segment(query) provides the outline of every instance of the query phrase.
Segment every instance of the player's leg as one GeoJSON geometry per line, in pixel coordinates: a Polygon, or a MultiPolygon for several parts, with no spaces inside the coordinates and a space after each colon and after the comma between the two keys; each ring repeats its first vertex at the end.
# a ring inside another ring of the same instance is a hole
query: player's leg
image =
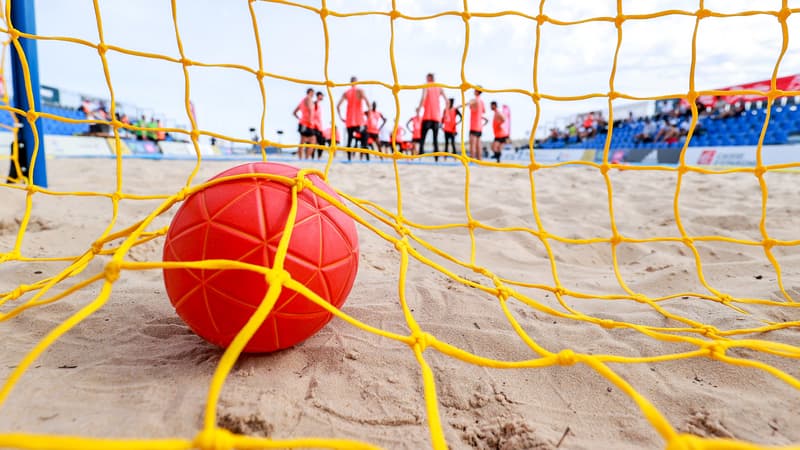
{"type": "MultiPolygon", "coordinates": [[[[360,130],[360,148],[364,149],[368,149],[368,134],[365,126],[362,126],[360,130]]],[[[369,153],[363,151],[360,156],[361,159],[365,159],[369,162],[370,157],[369,153]]]]}
{"type": "MultiPolygon", "coordinates": [[[[317,144],[320,145],[325,145],[325,140],[323,134],[321,130],[317,130],[316,136],[317,144]]],[[[321,148],[320,148],[316,150],[316,158],[320,160],[322,159],[322,157],[323,149],[321,148]]]]}
{"type": "MultiPolygon", "coordinates": [[[[432,120],[431,126],[433,138],[433,148],[434,154],[438,153],[439,150],[438,145],[439,122],[433,121],[432,120]]],[[[436,162],[438,162],[438,156],[434,156],[435,163],[436,162]]]]}
{"type": "Polygon", "coordinates": [[[424,148],[425,142],[427,137],[427,133],[429,129],[429,121],[422,121],[418,152],[417,153],[421,155],[425,153],[424,148]]]}
{"type": "MultiPolygon", "coordinates": [[[[358,129],[358,127],[348,127],[347,130],[347,145],[345,145],[349,148],[352,148],[355,141],[355,134],[358,129]]],[[[352,151],[348,149],[347,154],[348,161],[352,160],[352,151]]]]}
{"type": "Polygon", "coordinates": [[[448,152],[448,144],[449,142],[451,149],[452,147],[452,152],[454,155],[458,153],[456,148],[455,139],[455,133],[445,133],[445,152],[448,152]]]}

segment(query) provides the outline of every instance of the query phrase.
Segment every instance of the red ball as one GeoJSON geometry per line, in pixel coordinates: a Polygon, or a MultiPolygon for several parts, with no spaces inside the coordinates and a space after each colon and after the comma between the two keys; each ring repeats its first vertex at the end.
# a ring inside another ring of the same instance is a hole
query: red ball
{"type": "MultiPolygon", "coordinates": [[[[208,259],[225,259],[272,267],[279,242],[283,233],[292,202],[291,188],[283,183],[263,178],[243,178],[210,186],[187,197],[174,217],[167,233],[163,254],[163,261],[198,261],[208,259]]],[[[339,309],[350,292],[357,272],[358,260],[358,239],[353,219],[307,188],[298,193],[297,215],[284,265],[290,276],[339,309]]],[[[252,271],[180,268],[163,270],[167,293],[178,314],[195,333],[217,346],[227,347],[265,297],[268,285],[263,275],[252,271]]],[[[244,349],[245,352],[269,352],[290,347],[308,338],[330,321],[333,315],[301,295],[284,287],[271,312],[244,349]]],[[[299,169],[285,164],[259,162],[241,165],[222,172],[216,178],[249,173],[273,174],[294,178],[299,169]]],[[[315,174],[306,176],[317,188],[338,199],[336,192],[315,174]]]]}

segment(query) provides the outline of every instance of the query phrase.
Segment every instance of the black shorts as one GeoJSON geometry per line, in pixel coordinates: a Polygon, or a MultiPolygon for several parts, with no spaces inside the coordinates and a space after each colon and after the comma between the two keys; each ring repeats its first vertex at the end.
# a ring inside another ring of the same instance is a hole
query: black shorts
{"type": "Polygon", "coordinates": [[[316,130],[314,130],[314,129],[301,124],[298,125],[298,130],[299,134],[303,137],[311,137],[316,135],[316,130]]]}
{"type": "Polygon", "coordinates": [[[422,123],[422,130],[429,129],[436,131],[439,129],[440,123],[439,121],[431,120],[423,120],[422,123]]]}
{"type": "Polygon", "coordinates": [[[412,139],[412,142],[417,144],[421,143],[421,138],[416,138],[412,139]]]}
{"type": "Polygon", "coordinates": [[[471,135],[469,136],[479,137],[479,139],[482,135],[482,132],[480,131],[475,131],[471,130],[469,134],[471,135]]]}
{"type": "Polygon", "coordinates": [[[320,144],[324,143],[325,139],[321,130],[317,129],[315,129],[315,135],[318,143],[320,144]]]}
{"type": "Polygon", "coordinates": [[[376,133],[369,133],[367,134],[368,138],[373,140],[373,142],[378,143],[379,141],[379,135],[376,133]]]}
{"type": "Polygon", "coordinates": [[[496,137],[494,140],[494,142],[500,143],[504,143],[508,142],[508,136],[504,136],[506,137],[496,137]]]}
{"type": "Polygon", "coordinates": [[[455,132],[449,132],[445,131],[445,133],[444,133],[446,138],[453,138],[455,137],[457,133],[455,132]]]}
{"type": "Polygon", "coordinates": [[[391,145],[391,141],[380,141],[380,145],[386,147],[390,147],[391,145]]]}

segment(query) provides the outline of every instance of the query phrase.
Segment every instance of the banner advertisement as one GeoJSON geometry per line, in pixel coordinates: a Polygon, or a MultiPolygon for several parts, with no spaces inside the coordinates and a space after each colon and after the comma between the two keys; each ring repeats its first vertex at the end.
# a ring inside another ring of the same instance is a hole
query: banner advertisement
{"type": "MultiPolygon", "coordinates": [[[[687,165],[704,166],[737,166],[752,167],[756,166],[757,147],[753,146],[732,146],[730,147],[691,147],[687,149],[685,160],[687,165]]],[[[800,163],[800,145],[775,145],[775,146],[762,146],[762,165],[769,165],[795,163],[800,163]]]]}
{"type": "Polygon", "coordinates": [[[152,141],[129,139],[125,139],[124,142],[132,154],[137,155],[157,155],[161,154],[161,150],[157,144],[152,141]]]}
{"type": "Polygon", "coordinates": [[[79,136],[46,135],[44,139],[46,155],[51,156],[108,156],[112,155],[112,150],[109,146],[106,139],[101,137],[79,136]]]}
{"type": "MultiPolygon", "coordinates": [[[[755,167],[756,163],[757,146],[723,146],[721,147],[688,147],[685,154],[686,165],[701,166],[755,167]]],[[[46,156],[93,157],[97,156],[114,157],[114,140],[100,137],[47,135],[44,139],[46,156]]],[[[151,157],[196,158],[194,147],[190,142],[165,141],[158,144],[154,142],[125,139],[120,141],[122,154],[133,156],[151,157]]],[[[609,162],[615,163],[652,164],[661,164],[674,165],[679,163],[682,149],[678,148],[667,149],[614,149],[609,154],[609,162]]],[[[536,163],[549,164],[573,161],[590,161],[601,162],[603,155],[602,151],[587,149],[535,149],[536,163]]],[[[800,164],[800,144],[768,145],[762,147],[761,153],[763,165],[800,164]]],[[[529,150],[516,150],[508,146],[503,149],[502,161],[529,161],[530,156],[529,150]]],[[[231,155],[221,155],[211,144],[199,144],[200,151],[203,156],[212,157],[228,157],[231,155]]],[[[0,145],[9,150],[12,138],[12,133],[0,133],[0,145]]]]}
{"type": "MultiPolygon", "coordinates": [[[[570,161],[595,161],[596,150],[572,149],[536,149],[534,152],[536,162],[542,164],[549,164],[570,161]]],[[[525,160],[529,159],[529,152],[526,150],[517,153],[517,160],[523,159],[525,160]]]]}
{"type": "MultiPolygon", "coordinates": [[[[687,165],[698,166],[737,166],[754,167],[756,163],[757,146],[723,146],[721,147],[689,147],[686,152],[685,161],[687,165]]],[[[668,149],[617,149],[612,151],[609,156],[609,163],[659,164],[675,165],[679,163],[682,149],[678,148],[670,148],[668,149]]],[[[800,145],[776,145],[762,147],[762,161],[764,165],[795,163],[800,162],[800,145]]],[[[603,151],[597,151],[595,162],[602,162],[603,151]]]]}
{"type": "MultiPolygon", "coordinates": [[[[158,144],[165,156],[190,156],[195,157],[196,155],[195,149],[191,142],[163,141],[158,144]]],[[[199,149],[202,156],[210,156],[215,154],[212,146],[200,144],[199,149]]]]}
{"type": "MultiPolygon", "coordinates": [[[[610,151],[609,158],[609,162],[614,163],[630,163],[653,164],[676,164],[680,161],[681,148],[669,148],[667,149],[615,149],[610,151]]],[[[603,155],[603,151],[597,151],[595,158],[595,162],[602,162],[603,155]]]]}

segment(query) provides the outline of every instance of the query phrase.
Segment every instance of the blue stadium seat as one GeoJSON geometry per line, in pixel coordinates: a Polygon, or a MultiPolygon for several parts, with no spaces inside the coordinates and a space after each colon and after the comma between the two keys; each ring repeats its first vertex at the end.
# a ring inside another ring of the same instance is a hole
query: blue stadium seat
{"type": "Polygon", "coordinates": [[[14,123],[13,122],[12,114],[8,112],[4,111],[0,112],[0,124],[10,126],[14,123]]]}
{"type": "Polygon", "coordinates": [[[788,139],[788,134],[784,131],[772,131],[767,133],[765,137],[764,144],[769,145],[779,145],[787,143],[788,139]]]}

